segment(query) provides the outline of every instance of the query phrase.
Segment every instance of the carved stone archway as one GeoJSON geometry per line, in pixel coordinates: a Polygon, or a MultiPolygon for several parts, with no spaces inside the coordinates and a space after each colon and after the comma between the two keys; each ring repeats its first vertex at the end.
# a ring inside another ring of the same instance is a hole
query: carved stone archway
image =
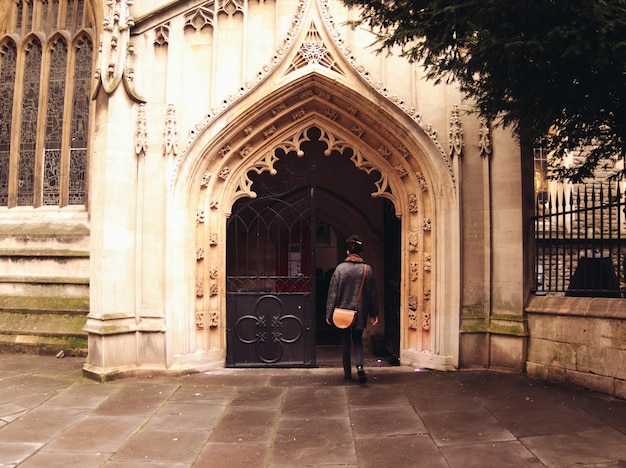
{"type": "Polygon", "coordinates": [[[168,211],[168,265],[166,292],[169,366],[186,366],[195,360],[223,365],[225,353],[225,255],[226,221],[233,204],[238,198],[255,196],[249,172],[275,171],[276,149],[300,151],[309,129],[314,126],[321,130],[320,140],[339,153],[350,147],[354,165],[363,171],[380,173],[380,178],[372,189],[372,197],[385,197],[394,204],[397,216],[402,219],[401,314],[401,359],[402,363],[440,369],[452,369],[458,367],[458,332],[460,293],[459,276],[459,211],[452,171],[445,155],[425,131],[410,118],[362,86],[347,87],[321,74],[311,73],[294,80],[269,95],[249,95],[238,107],[246,112],[227,111],[194,140],[174,169],[172,183],[172,203],[168,211]],[[182,279],[186,287],[169,287],[182,279]]]}

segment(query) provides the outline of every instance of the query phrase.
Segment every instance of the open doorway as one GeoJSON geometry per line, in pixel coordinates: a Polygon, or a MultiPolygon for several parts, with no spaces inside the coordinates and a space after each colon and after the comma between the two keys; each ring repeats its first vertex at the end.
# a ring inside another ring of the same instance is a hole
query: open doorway
{"type": "MultiPolygon", "coordinates": [[[[302,143],[301,152],[276,150],[275,172],[248,173],[256,197],[236,200],[227,223],[227,366],[280,366],[289,367],[317,365],[316,346],[339,346],[339,332],[325,322],[326,297],[330,278],[337,264],[345,258],[345,239],[356,232],[366,242],[365,259],[373,268],[379,289],[381,322],[377,329],[366,333],[365,338],[386,333],[387,273],[386,255],[398,255],[392,264],[399,265],[399,241],[393,237],[397,252],[386,248],[386,207],[392,204],[387,199],[370,197],[381,174],[359,170],[351,159],[353,150],[326,152],[327,144],[319,140],[320,130],[312,126],[307,133],[309,140],[302,143]]],[[[398,336],[393,338],[395,348],[399,347],[399,323],[397,323],[398,336]]],[[[391,290],[390,294],[399,295],[399,291],[391,290]]]]}
{"type": "MultiPolygon", "coordinates": [[[[373,330],[368,329],[365,338],[366,356],[377,365],[399,365],[400,345],[400,283],[401,259],[400,255],[401,225],[392,203],[385,199],[384,204],[384,233],[382,245],[365,248],[364,257],[366,262],[370,262],[368,250],[381,248],[384,255],[382,275],[377,275],[383,280],[379,286],[379,304],[380,324],[373,330]]],[[[333,227],[318,219],[316,241],[316,322],[317,326],[316,349],[317,364],[324,366],[341,366],[339,345],[341,341],[340,332],[334,327],[325,322],[327,294],[330,280],[336,265],[346,257],[345,239],[352,233],[339,232],[333,227]]]]}

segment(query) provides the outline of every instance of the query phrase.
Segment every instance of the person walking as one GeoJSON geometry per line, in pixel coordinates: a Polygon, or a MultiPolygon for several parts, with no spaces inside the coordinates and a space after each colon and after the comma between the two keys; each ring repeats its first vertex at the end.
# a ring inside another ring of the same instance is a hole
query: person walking
{"type": "Polygon", "coordinates": [[[364,360],[362,335],[369,319],[373,327],[377,324],[379,315],[377,290],[372,268],[364,262],[362,255],[363,249],[363,243],[358,235],[352,235],[346,240],[347,256],[336,268],[331,278],[327,297],[326,312],[326,320],[328,324],[332,324],[332,315],[335,308],[353,309],[357,311],[355,319],[351,326],[341,330],[342,360],[345,380],[352,381],[351,352],[352,343],[354,347],[354,354],[359,382],[363,384],[367,382],[367,377],[363,366],[364,360]]]}

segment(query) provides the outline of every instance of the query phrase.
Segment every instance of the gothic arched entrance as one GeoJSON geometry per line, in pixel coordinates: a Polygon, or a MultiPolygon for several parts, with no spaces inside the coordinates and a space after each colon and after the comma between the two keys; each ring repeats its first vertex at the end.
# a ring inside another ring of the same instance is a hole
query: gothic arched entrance
{"type": "MultiPolygon", "coordinates": [[[[298,151],[276,150],[275,173],[267,171],[249,174],[255,196],[238,199],[233,206],[227,224],[227,328],[227,366],[314,366],[316,344],[338,344],[339,333],[325,322],[325,308],[327,285],[335,265],[344,257],[343,239],[357,231],[366,241],[366,260],[373,265],[381,282],[379,289],[381,300],[381,325],[386,322],[384,301],[400,292],[383,287],[385,256],[386,250],[382,248],[384,237],[384,199],[369,196],[375,188],[377,175],[358,170],[350,159],[354,152],[349,146],[342,151],[328,151],[328,142],[319,140],[322,132],[314,125],[303,132],[307,139],[298,151]]],[[[395,341],[389,345],[396,350],[399,345],[399,334],[394,334],[395,341]]],[[[398,314],[389,317],[398,321],[390,327],[400,330],[398,314]]],[[[400,262],[397,257],[387,263],[392,264],[400,262]]],[[[390,302],[399,303],[398,296],[390,302]]]]}
{"type": "MultiPolygon", "coordinates": [[[[280,165],[287,161],[305,161],[309,144],[324,143],[318,158],[329,165],[332,177],[319,176],[322,165],[317,166],[317,182],[333,180],[341,196],[333,195],[333,190],[315,189],[315,222],[306,219],[311,231],[319,220],[331,227],[340,239],[354,232],[360,233],[380,257],[373,260],[371,248],[366,253],[366,260],[373,265],[382,298],[388,289],[396,291],[396,299],[384,306],[394,308],[398,326],[384,332],[394,335],[395,352],[403,363],[428,368],[453,369],[458,366],[459,306],[460,297],[458,200],[450,162],[440,146],[413,120],[384,101],[372,101],[366,87],[351,89],[318,74],[309,74],[263,97],[252,96],[240,105],[246,112],[226,113],[196,136],[185,154],[189,156],[178,160],[173,172],[172,203],[168,212],[168,254],[174,267],[168,271],[169,334],[173,366],[199,360],[223,365],[227,359],[230,321],[227,300],[229,289],[247,289],[228,283],[231,241],[227,226],[232,216],[236,217],[241,203],[266,196],[260,189],[263,178],[286,182],[278,175],[288,170],[280,165]],[[395,257],[384,252],[385,227],[389,218],[396,220],[394,239],[395,257]],[[378,204],[377,219],[360,214],[363,209],[378,204]],[[364,183],[355,189],[353,175],[346,181],[347,173],[364,176],[364,183]],[[385,266],[385,256],[399,260],[385,266]]],[[[293,222],[283,222],[287,228],[272,233],[290,241],[296,231],[293,222]]],[[[285,195],[286,206],[309,206],[309,202],[295,190],[292,201],[285,195]]],[[[281,353],[275,349],[264,354],[264,359],[272,361],[281,353]]],[[[244,339],[256,347],[256,329],[244,339]]],[[[312,359],[303,353],[298,365],[311,365],[312,359]]],[[[342,248],[336,248],[331,264],[341,259],[342,248]]],[[[246,304],[244,315],[255,315],[246,304]]],[[[317,334],[311,333],[310,344],[314,345],[317,334]]],[[[317,269],[319,260],[307,265],[317,269]]],[[[280,257],[279,247],[275,246],[275,257],[280,257]]],[[[282,216],[288,221],[293,221],[290,214],[282,216]]],[[[289,245],[280,247],[287,254],[289,245]]]]}

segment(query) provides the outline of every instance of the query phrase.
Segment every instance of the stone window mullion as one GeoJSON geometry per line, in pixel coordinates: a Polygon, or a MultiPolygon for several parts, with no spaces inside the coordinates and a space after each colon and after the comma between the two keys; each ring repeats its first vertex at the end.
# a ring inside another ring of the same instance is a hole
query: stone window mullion
{"type": "Polygon", "coordinates": [[[51,44],[47,43],[42,47],[40,77],[39,86],[39,97],[37,125],[37,130],[35,142],[34,181],[33,179],[33,197],[32,206],[39,207],[43,205],[44,175],[46,152],[46,145],[47,125],[49,101],[50,82],[52,61],[51,52],[51,44]]]}
{"type": "Polygon", "coordinates": [[[74,66],[76,50],[74,43],[68,47],[68,55],[66,64],[67,68],[65,87],[65,95],[63,111],[64,119],[64,124],[62,130],[60,185],[60,199],[59,203],[60,207],[68,205],[69,191],[68,187],[70,158],[70,149],[72,137],[72,125],[68,123],[72,120],[73,93],[75,76],[74,73],[74,66]]]}

